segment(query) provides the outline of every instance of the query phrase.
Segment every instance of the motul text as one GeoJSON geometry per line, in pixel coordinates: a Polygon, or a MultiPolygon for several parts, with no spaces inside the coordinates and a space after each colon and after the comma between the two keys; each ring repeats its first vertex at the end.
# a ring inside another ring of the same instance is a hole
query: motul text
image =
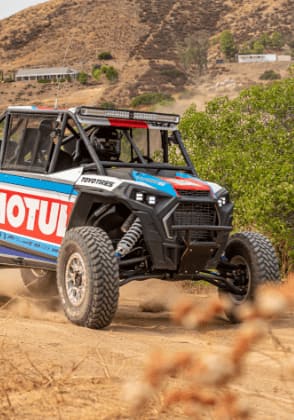
{"type": "Polygon", "coordinates": [[[73,203],[51,198],[43,198],[27,194],[19,194],[14,192],[2,191],[0,193],[0,229],[37,239],[39,239],[54,243],[60,243],[65,233],[70,213],[72,209],[73,203]]]}

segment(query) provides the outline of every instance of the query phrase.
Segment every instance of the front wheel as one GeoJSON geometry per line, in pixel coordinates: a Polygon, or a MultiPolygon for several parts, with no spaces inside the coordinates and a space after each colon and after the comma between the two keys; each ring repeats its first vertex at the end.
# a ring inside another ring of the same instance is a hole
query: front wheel
{"type": "Polygon", "coordinates": [[[244,288],[246,293],[241,295],[226,292],[219,290],[220,298],[224,297],[229,300],[231,304],[229,309],[226,309],[226,314],[231,322],[239,322],[237,311],[240,306],[246,302],[254,299],[255,294],[257,287],[264,284],[273,283],[278,284],[280,281],[280,273],[278,260],[274,249],[270,241],[264,236],[258,233],[252,232],[243,232],[232,235],[228,242],[225,252],[226,257],[229,263],[233,264],[239,267],[240,271],[243,275],[238,285],[244,288]]]}
{"type": "Polygon", "coordinates": [[[117,308],[119,293],[119,275],[118,264],[111,241],[105,231],[100,228],[85,226],[72,229],[67,232],[63,240],[60,250],[57,265],[57,282],[58,288],[65,314],[69,320],[76,324],[90,328],[103,328],[110,324],[117,308]]]}

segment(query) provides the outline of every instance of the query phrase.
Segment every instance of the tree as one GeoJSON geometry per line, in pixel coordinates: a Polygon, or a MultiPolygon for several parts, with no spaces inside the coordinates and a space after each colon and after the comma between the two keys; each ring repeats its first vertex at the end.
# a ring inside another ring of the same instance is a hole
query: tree
{"type": "Polygon", "coordinates": [[[271,37],[270,46],[276,49],[281,49],[283,47],[284,43],[284,41],[283,37],[281,33],[276,31],[276,32],[273,33],[271,37]]]}
{"type": "Polygon", "coordinates": [[[294,173],[293,169],[294,155],[294,122],[293,115],[294,103],[293,86],[294,78],[289,78],[264,86],[255,86],[242,92],[239,97],[233,100],[224,97],[218,98],[208,103],[205,112],[197,112],[195,106],[188,109],[182,118],[180,127],[187,148],[199,174],[204,179],[209,179],[227,187],[235,204],[234,225],[236,229],[250,230],[254,229],[271,237],[279,252],[284,270],[294,270],[294,173]]]}
{"type": "Polygon", "coordinates": [[[202,74],[205,69],[207,69],[207,59],[208,55],[209,41],[208,34],[205,32],[200,32],[189,37],[184,40],[184,46],[179,48],[179,56],[182,63],[186,71],[190,71],[194,66],[196,66],[200,75],[202,74]]]}
{"type": "Polygon", "coordinates": [[[221,33],[220,38],[220,46],[221,50],[227,59],[231,59],[234,58],[235,54],[237,53],[237,49],[235,43],[233,35],[229,30],[226,30],[221,33]]]}
{"type": "Polygon", "coordinates": [[[270,46],[271,42],[271,38],[269,34],[270,33],[263,33],[263,35],[262,33],[258,39],[258,41],[262,44],[264,48],[268,48],[270,46]]]}
{"type": "Polygon", "coordinates": [[[262,54],[264,51],[264,47],[262,43],[258,40],[253,43],[253,48],[252,52],[255,54],[262,54]]]}

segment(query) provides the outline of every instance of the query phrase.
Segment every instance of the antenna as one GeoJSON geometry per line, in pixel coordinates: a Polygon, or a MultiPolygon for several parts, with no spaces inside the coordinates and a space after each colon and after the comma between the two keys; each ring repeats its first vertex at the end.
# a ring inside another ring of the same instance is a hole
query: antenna
{"type": "MultiPolygon", "coordinates": [[[[68,52],[70,47],[72,43],[73,38],[75,33],[75,30],[71,35],[69,42],[64,54],[63,60],[62,64],[64,68],[65,66],[65,65],[67,57],[68,52]]],[[[60,87],[60,79],[58,79],[58,81],[56,93],[55,98],[54,109],[58,109],[58,103],[60,87]]]]}
{"type": "MultiPolygon", "coordinates": [[[[70,48],[72,44],[73,39],[76,34],[78,29],[78,25],[77,25],[71,35],[69,39],[69,41],[65,51],[63,59],[62,66],[65,67],[67,56],[70,48]]],[[[60,78],[58,81],[55,98],[54,109],[58,109],[58,104],[60,88],[60,78]]],[[[85,6],[82,14],[81,15],[81,19],[79,20],[82,20],[85,15],[86,8],[85,6]]]]}

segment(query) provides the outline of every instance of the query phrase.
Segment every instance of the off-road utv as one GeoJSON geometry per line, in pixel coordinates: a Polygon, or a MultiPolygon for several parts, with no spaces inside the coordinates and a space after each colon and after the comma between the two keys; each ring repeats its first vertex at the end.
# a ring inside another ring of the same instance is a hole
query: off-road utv
{"type": "Polygon", "coordinates": [[[231,235],[233,205],[226,190],[218,185],[199,179],[177,129],[179,115],[120,110],[107,110],[85,106],[66,110],[43,109],[34,107],[9,107],[0,118],[1,142],[0,169],[0,262],[3,266],[20,267],[24,282],[31,291],[55,293],[56,283],[66,316],[74,323],[92,328],[103,328],[111,322],[117,308],[120,287],[130,282],[152,278],[174,281],[184,279],[204,280],[218,287],[221,296],[227,295],[234,307],[226,313],[233,322],[236,318],[233,308],[253,297],[256,286],[267,281],[279,281],[279,266],[274,250],[268,239],[258,233],[246,232],[231,235]]]}

